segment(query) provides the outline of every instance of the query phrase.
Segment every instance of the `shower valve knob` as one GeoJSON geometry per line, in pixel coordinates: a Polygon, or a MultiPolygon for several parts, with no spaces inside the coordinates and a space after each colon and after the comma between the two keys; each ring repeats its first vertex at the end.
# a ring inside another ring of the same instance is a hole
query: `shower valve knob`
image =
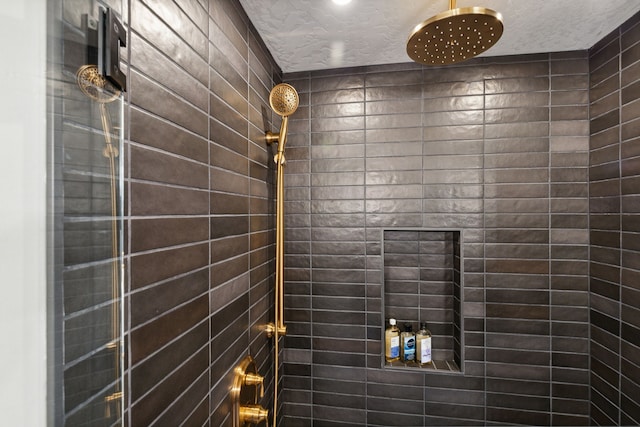
{"type": "Polygon", "coordinates": [[[260,405],[243,405],[245,406],[240,406],[239,411],[240,424],[246,423],[257,424],[268,420],[269,412],[260,405]]]}
{"type": "Polygon", "coordinates": [[[251,373],[246,373],[244,379],[244,385],[253,385],[258,386],[259,384],[260,388],[259,396],[261,399],[264,395],[264,379],[265,378],[260,375],[251,373]]]}

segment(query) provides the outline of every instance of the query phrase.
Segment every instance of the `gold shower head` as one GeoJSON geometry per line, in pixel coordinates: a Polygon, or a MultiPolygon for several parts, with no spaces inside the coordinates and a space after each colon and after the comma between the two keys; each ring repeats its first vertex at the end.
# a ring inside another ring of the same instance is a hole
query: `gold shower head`
{"type": "Polygon", "coordinates": [[[96,102],[103,104],[112,102],[120,96],[121,91],[119,90],[100,74],[96,66],[94,65],[83,65],[76,73],[76,80],[82,92],[96,102]]]}
{"type": "Polygon", "coordinates": [[[501,14],[488,8],[480,7],[455,8],[455,0],[450,0],[450,10],[441,13],[417,25],[412,32],[407,43],[407,53],[412,60],[424,65],[448,65],[461,62],[474,57],[489,49],[500,39],[504,28],[501,14]]]}
{"type": "Polygon", "coordinates": [[[279,142],[279,158],[283,159],[284,147],[286,141],[286,137],[288,125],[288,117],[296,111],[299,105],[299,97],[297,92],[293,86],[285,83],[281,83],[272,88],[269,98],[269,102],[272,110],[283,118],[280,131],[277,135],[269,131],[266,132],[266,140],[269,145],[275,142],[279,142]]]}
{"type": "Polygon", "coordinates": [[[299,103],[299,97],[297,92],[293,86],[285,83],[280,83],[273,88],[270,93],[269,100],[270,105],[274,112],[283,117],[287,117],[293,114],[297,110],[299,103]]]}

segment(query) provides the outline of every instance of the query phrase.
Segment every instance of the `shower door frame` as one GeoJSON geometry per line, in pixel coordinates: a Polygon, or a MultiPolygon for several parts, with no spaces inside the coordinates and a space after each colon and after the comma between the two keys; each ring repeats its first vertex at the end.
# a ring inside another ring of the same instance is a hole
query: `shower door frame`
{"type": "MultiPolygon", "coordinates": [[[[95,1],[47,0],[47,119],[48,123],[47,164],[47,425],[55,426],[74,425],[81,418],[83,425],[112,425],[124,425],[124,313],[123,306],[124,284],[124,199],[123,155],[124,129],[124,103],[122,93],[111,103],[102,105],[84,95],[77,84],[74,70],[87,61],[79,52],[88,49],[88,41],[79,25],[82,13],[94,18],[99,9],[109,5],[95,1]],[[110,158],[109,135],[119,155],[110,158]],[[79,187],[75,198],[68,195],[79,187]]],[[[107,3],[123,5],[124,0],[114,0],[107,3]]]]}

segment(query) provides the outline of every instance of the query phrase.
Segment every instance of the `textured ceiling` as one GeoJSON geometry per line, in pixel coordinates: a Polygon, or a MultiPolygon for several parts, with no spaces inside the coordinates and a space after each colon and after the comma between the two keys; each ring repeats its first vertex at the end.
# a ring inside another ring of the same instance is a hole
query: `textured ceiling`
{"type": "MultiPolygon", "coordinates": [[[[356,66],[409,62],[406,52],[406,42],[412,29],[421,22],[448,9],[449,0],[352,0],[347,6],[337,6],[330,0],[239,0],[284,73],[356,66]]],[[[457,8],[480,6],[496,10],[503,15],[505,28],[503,36],[497,44],[481,56],[498,56],[588,49],[602,38],[640,10],[640,0],[457,0],[457,8]]]]}

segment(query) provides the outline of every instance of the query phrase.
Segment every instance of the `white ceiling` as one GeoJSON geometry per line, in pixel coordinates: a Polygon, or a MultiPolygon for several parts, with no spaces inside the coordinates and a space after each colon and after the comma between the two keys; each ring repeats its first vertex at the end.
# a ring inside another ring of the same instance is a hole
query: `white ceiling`
{"type": "MultiPolygon", "coordinates": [[[[449,9],[449,0],[353,0],[345,6],[337,6],[330,0],[239,0],[284,73],[301,71],[407,62],[406,42],[413,28],[425,20],[449,9]]],[[[640,0],[456,0],[457,8],[477,6],[493,9],[503,15],[505,28],[503,36],[497,44],[481,56],[495,56],[578,50],[589,48],[640,10],[640,0]]]]}

